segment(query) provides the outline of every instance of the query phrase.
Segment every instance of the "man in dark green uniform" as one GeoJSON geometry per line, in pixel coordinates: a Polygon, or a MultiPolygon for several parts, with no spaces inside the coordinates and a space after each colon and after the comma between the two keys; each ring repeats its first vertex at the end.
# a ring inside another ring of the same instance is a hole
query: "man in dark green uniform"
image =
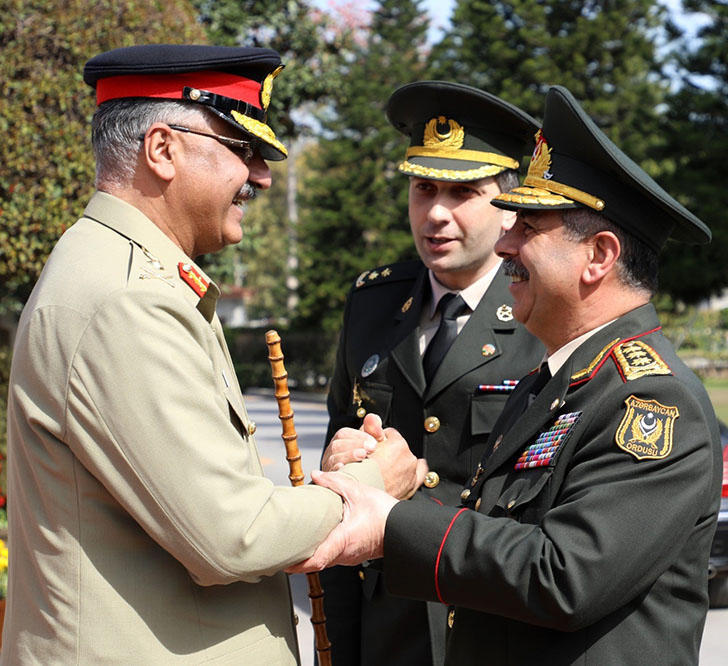
{"type": "MultiPolygon", "coordinates": [[[[398,502],[335,474],[317,474],[314,480],[340,492],[347,500],[346,519],[302,568],[317,568],[334,561],[342,565],[384,555],[384,580],[389,593],[441,602],[449,606],[446,664],[696,664],[707,607],[707,563],[718,509],[722,465],[717,423],[709,400],[699,380],[685,367],[663,335],[650,298],[656,287],[658,251],[668,238],[691,242],[708,242],[711,231],[656,184],[597,128],[566,89],[554,86],[547,95],[544,122],[524,185],[494,199],[496,205],[517,211],[517,222],[495,245],[513,281],[514,315],[547,345],[547,363],[519,383],[492,432],[483,457],[462,489],[460,508],[419,501],[398,502]]],[[[397,433],[369,426],[371,436],[397,438],[397,433]]]]}
{"type": "MultiPolygon", "coordinates": [[[[387,105],[389,122],[411,139],[400,171],[409,177],[409,218],[414,241],[421,260],[380,267],[359,275],[349,294],[328,403],[330,420],[326,443],[341,426],[360,427],[364,413],[373,412],[402,433],[417,456],[426,458],[431,469],[420,493],[440,503],[455,507],[463,484],[483,454],[485,442],[517,379],[539,365],[544,347],[514,320],[507,279],[493,248],[504,227],[513,223],[516,215],[490,206],[491,197],[518,185],[517,169],[523,155],[531,152],[537,124],[530,116],[492,95],[465,85],[425,80],[395,90],[387,105]],[[449,315],[453,320],[451,338],[437,331],[449,315]],[[439,303],[455,294],[449,308],[460,308],[450,316],[439,303]]],[[[333,662],[339,666],[443,664],[446,607],[388,596],[376,567],[336,568],[323,573],[328,631],[333,645],[333,662]]]]}

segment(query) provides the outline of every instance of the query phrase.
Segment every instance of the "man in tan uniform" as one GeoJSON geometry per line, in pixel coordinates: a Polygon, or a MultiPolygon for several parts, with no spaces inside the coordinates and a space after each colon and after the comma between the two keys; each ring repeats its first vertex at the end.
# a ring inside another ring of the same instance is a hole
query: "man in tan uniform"
{"type": "MultiPolygon", "coordinates": [[[[309,555],[342,517],[340,497],[325,489],[276,487],[264,477],[248,416],[214,307],[220,292],[192,259],[240,240],[243,203],[272,182],[265,159],[283,159],[286,150],[265,121],[273,79],[281,67],[277,53],[264,49],[187,46],[138,46],[107,52],[86,63],[84,80],[96,89],[99,106],[92,125],[98,189],[80,220],[65,233],[52,253],[20,320],[10,381],[8,474],[11,564],[2,663],[153,664],[182,663],[295,664],[298,660],[294,621],[285,567],[309,555]]],[[[425,474],[407,449],[384,446],[380,460],[346,468],[357,479],[408,496],[425,474]],[[404,460],[412,474],[389,479],[386,472],[404,460]]]]}

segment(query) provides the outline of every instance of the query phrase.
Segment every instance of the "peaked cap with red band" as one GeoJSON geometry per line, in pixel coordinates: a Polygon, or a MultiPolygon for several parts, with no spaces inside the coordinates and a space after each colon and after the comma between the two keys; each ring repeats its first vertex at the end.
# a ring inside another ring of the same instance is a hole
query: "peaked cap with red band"
{"type": "Polygon", "coordinates": [[[267,123],[267,111],[271,95],[273,80],[282,68],[278,53],[270,49],[247,47],[227,47],[200,45],[138,45],[111,50],[96,56],[87,62],[84,68],[84,81],[96,90],[98,104],[121,98],[153,98],[178,100],[202,105],[256,142],[262,156],[270,160],[282,160],[288,153],[267,123]]]}

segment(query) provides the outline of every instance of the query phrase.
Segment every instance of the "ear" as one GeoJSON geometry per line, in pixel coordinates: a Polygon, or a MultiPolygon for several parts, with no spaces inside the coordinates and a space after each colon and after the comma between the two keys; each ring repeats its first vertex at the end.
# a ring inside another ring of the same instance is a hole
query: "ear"
{"type": "Polygon", "coordinates": [[[172,180],[176,174],[176,168],[174,159],[178,146],[177,138],[169,127],[162,123],[155,123],[146,132],[144,139],[143,151],[141,156],[147,167],[151,171],[161,179],[168,182],[172,180]]]}
{"type": "Polygon", "coordinates": [[[516,211],[501,209],[501,234],[505,233],[511,229],[515,223],[517,214],[516,215],[516,211]]]}
{"type": "Polygon", "coordinates": [[[582,274],[582,279],[585,284],[592,285],[596,284],[612,271],[615,267],[621,253],[621,248],[620,243],[616,235],[609,231],[602,231],[597,233],[587,241],[587,261],[582,274]]]}

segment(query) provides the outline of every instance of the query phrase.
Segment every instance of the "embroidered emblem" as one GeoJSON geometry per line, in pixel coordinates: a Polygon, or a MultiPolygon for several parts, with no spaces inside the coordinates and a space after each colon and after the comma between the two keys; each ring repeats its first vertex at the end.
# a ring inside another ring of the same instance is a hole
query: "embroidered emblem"
{"type": "Polygon", "coordinates": [[[613,352],[614,357],[618,364],[620,372],[625,381],[632,380],[651,375],[668,375],[672,374],[668,366],[652,347],[639,340],[630,340],[616,347],[613,352]]]}
{"type": "Polygon", "coordinates": [[[380,359],[379,354],[373,354],[367,359],[362,367],[361,372],[361,376],[365,378],[372,374],[378,366],[380,359]]]}
{"type": "Polygon", "coordinates": [[[287,157],[288,154],[287,149],[276,137],[272,129],[266,124],[232,109],[231,114],[234,120],[244,127],[247,132],[261,139],[274,147],[287,157]]]}
{"type": "Polygon", "coordinates": [[[524,450],[519,457],[514,468],[518,470],[547,466],[578,422],[582,412],[574,412],[560,415],[549,429],[539,434],[535,442],[524,450]]]}
{"type": "Polygon", "coordinates": [[[654,400],[642,400],[631,394],[625,401],[627,410],[616,432],[615,439],[618,446],[632,455],[639,460],[648,459],[662,459],[667,457],[672,450],[674,422],[680,416],[677,406],[666,406],[654,400]]]}
{"type": "Polygon", "coordinates": [[[402,313],[406,313],[410,308],[413,302],[413,297],[409,297],[402,306],[401,311],[402,313]]]}
{"type": "Polygon", "coordinates": [[[535,135],[536,143],[528,171],[529,175],[533,175],[548,180],[554,177],[550,171],[551,165],[551,150],[540,128],[535,135]]]}
{"type": "Polygon", "coordinates": [[[274,80],[283,69],[283,64],[267,75],[262,85],[260,95],[262,108],[266,112],[270,103],[273,85],[274,80]]]}
{"type": "Polygon", "coordinates": [[[390,268],[388,267],[384,268],[381,273],[382,277],[388,277],[392,272],[390,268]]]}
{"type": "Polygon", "coordinates": [[[512,307],[506,304],[503,304],[497,309],[496,314],[497,318],[501,321],[505,322],[513,320],[512,307]]]}
{"type": "Polygon", "coordinates": [[[441,150],[447,150],[458,149],[462,147],[464,140],[465,131],[459,123],[453,119],[449,119],[444,116],[439,116],[428,121],[424,129],[423,142],[424,146],[432,149],[441,150]],[[439,131],[439,126],[448,125],[448,130],[443,133],[439,131]]]}
{"type": "Polygon", "coordinates": [[[379,277],[379,273],[376,271],[372,271],[369,273],[368,280],[372,281],[379,277]]]}
{"type": "Polygon", "coordinates": [[[369,272],[370,271],[365,271],[360,274],[356,280],[355,285],[358,288],[364,285],[365,284],[365,280],[369,272]]]}
{"type": "Polygon", "coordinates": [[[198,270],[190,264],[182,262],[177,263],[180,276],[195,292],[198,296],[203,297],[208,289],[209,281],[202,277],[198,270]]]}
{"type": "Polygon", "coordinates": [[[489,343],[483,345],[481,352],[482,356],[487,357],[492,355],[496,353],[496,348],[493,344],[489,343]]]}

